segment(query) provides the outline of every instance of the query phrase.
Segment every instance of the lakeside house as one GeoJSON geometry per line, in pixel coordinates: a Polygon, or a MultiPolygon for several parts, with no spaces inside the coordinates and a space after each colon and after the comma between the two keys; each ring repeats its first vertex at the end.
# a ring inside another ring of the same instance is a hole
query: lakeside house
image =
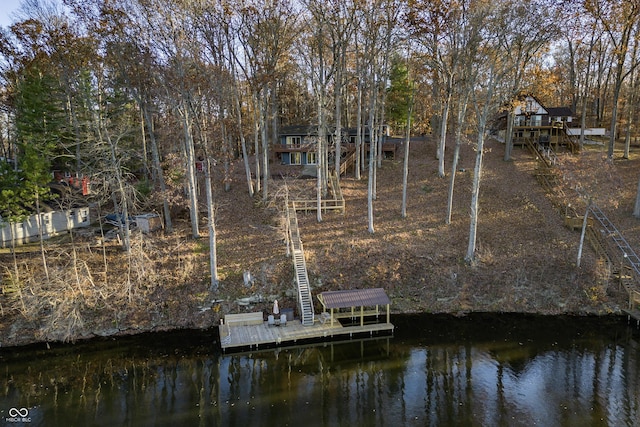
{"type": "Polygon", "coordinates": [[[513,121],[512,140],[514,145],[524,145],[530,142],[547,145],[572,144],[570,129],[573,124],[573,111],[568,107],[547,107],[533,95],[523,94],[514,99],[504,111],[494,119],[494,131],[502,140],[506,140],[507,120],[511,117],[513,121]]]}
{"type": "MultiPolygon", "coordinates": [[[[283,127],[280,132],[278,143],[273,145],[273,154],[277,162],[282,165],[295,166],[317,165],[317,157],[318,129],[317,125],[297,125],[283,127]]],[[[357,128],[343,128],[341,132],[341,157],[347,159],[355,155],[357,138],[357,128]]],[[[389,127],[383,124],[380,128],[379,136],[382,140],[382,151],[384,156],[388,158],[394,158],[399,144],[389,138],[389,127]]],[[[327,132],[327,140],[329,148],[329,154],[330,164],[334,164],[332,159],[335,154],[336,140],[336,127],[328,127],[327,132]]],[[[371,139],[369,126],[365,126],[362,132],[363,146],[363,155],[368,157],[368,150],[371,139]]]]}

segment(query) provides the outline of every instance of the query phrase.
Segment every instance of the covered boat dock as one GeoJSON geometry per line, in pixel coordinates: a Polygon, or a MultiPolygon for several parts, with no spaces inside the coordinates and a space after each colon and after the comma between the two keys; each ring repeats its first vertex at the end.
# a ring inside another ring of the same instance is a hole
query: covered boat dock
{"type": "Polygon", "coordinates": [[[317,296],[325,311],[315,317],[313,325],[305,326],[297,319],[274,325],[264,320],[261,312],[226,315],[224,322],[219,326],[220,344],[223,351],[239,351],[264,347],[295,345],[338,340],[388,335],[393,333],[394,325],[390,323],[390,301],[382,288],[366,289],[324,292],[317,296]]]}
{"type": "Polygon", "coordinates": [[[359,318],[361,327],[365,326],[365,317],[371,316],[375,316],[376,323],[379,323],[379,316],[383,314],[379,307],[386,307],[385,319],[387,324],[390,324],[390,301],[383,288],[375,288],[373,289],[364,289],[333,291],[323,292],[317,296],[324,309],[324,311],[321,316],[325,321],[329,321],[331,326],[340,318],[348,318],[355,319],[359,318]]]}

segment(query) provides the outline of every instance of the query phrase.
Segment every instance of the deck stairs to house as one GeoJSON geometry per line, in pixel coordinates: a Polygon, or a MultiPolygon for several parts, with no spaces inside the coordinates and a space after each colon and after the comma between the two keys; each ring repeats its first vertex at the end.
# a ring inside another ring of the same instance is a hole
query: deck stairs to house
{"type": "Polygon", "coordinates": [[[295,204],[297,202],[289,202],[287,209],[287,216],[288,232],[292,250],[292,256],[298,293],[298,299],[301,318],[301,323],[306,326],[313,325],[315,316],[310,286],[302,242],[300,237],[295,204]]]}
{"type": "Polygon", "coordinates": [[[356,151],[352,149],[347,155],[341,162],[340,165],[340,176],[344,175],[350,169],[354,167],[355,167],[356,159],[356,151]]]}
{"type": "Polygon", "coordinates": [[[525,138],[525,144],[529,150],[536,158],[539,162],[536,171],[536,177],[546,191],[551,192],[555,191],[554,189],[557,185],[557,177],[552,167],[557,163],[557,154],[548,146],[543,146],[539,143],[535,142],[533,138],[525,138]]]}
{"type": "Polygon", "coordinates": [[[580,146],[578,141],[576,138],[569,135],[568,127],[566,122],[563,122],[563,131],[560,135],[560,144],[566,145],[566,147],[570,150],[572,154],[574,154],[580,151],[580,146]]]}

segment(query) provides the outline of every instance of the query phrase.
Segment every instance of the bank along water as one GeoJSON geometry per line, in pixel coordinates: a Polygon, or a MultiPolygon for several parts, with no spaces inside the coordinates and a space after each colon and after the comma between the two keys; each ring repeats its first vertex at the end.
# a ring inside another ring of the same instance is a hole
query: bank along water
{"type": "Polygon", "coordinates": [[[80,343],[73,345],[32,346],[0,350],[0,425],[84,426],[295,426],[429,426],[465,425],[552,426],[637,426],[640,419],[640,331],[623,317],[548,317],[517,315],[473,314],[462,318],[428,315],[407,315],[391,317],[396,329],[393,337],[300,347],[279,348],[235,354],[221,354],[215,331],[183,331],[80,343]]]}

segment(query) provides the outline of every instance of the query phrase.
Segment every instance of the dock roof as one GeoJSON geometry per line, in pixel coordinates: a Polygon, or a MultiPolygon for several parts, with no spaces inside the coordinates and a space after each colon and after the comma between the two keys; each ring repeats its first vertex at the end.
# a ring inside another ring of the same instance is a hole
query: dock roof
{"type": "Polygon", "coordinates": [[[383,288],[374,288],[372,289],[361,289],[321,292],[320,298],[324,306],[329,309],[334,308],[344,308],[360,306],[370,306],[390,304],[390,301],[383,288]]]}

